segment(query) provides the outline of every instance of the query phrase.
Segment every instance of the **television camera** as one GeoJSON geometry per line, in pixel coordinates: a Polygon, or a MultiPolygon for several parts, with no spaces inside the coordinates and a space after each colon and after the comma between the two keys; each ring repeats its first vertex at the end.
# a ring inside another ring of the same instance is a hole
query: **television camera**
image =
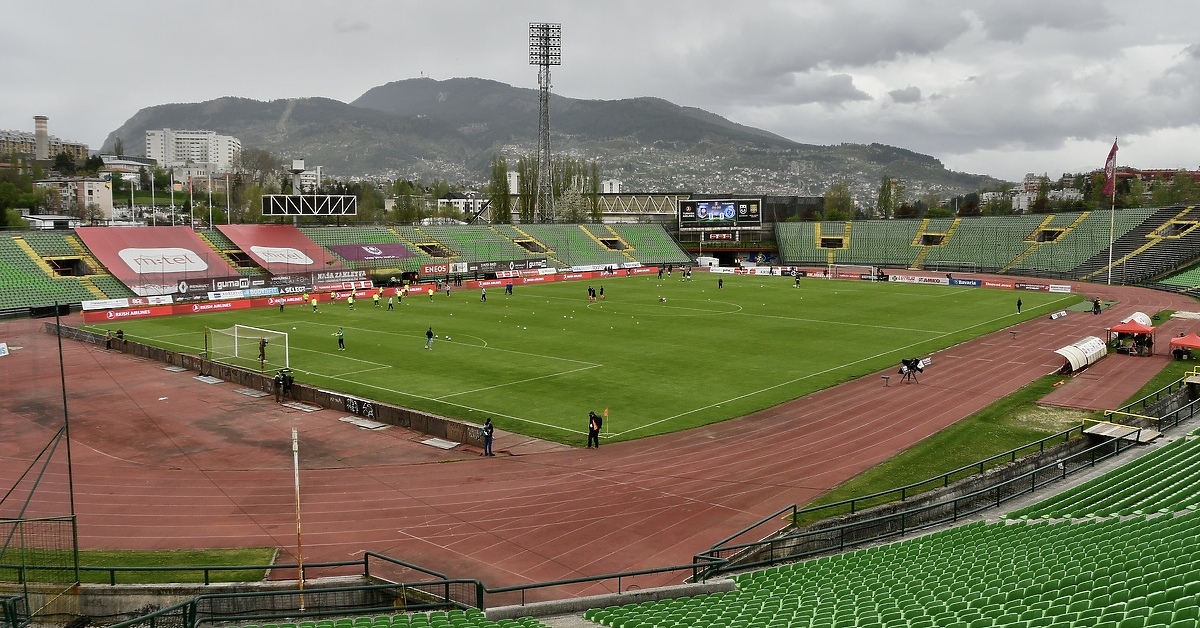
{"type": "Polygon", "coordinates": [[[902,382],[910,380],[920,383],[916,376],[917,373],[922,373],[925,367],[931,363],[931,358],[910,358],[901,360],[901,365],[898,373],[902,375],[902,382]]]}

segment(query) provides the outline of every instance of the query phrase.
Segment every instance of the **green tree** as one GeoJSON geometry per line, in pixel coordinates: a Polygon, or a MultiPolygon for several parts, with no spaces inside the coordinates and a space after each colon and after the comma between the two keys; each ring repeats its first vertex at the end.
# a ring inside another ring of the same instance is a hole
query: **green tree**
{"type": "Polygon", "coordinates": [[[53,169],[66,176],[71,176],[75,174],[77,167],[72,157],[67,152],[60,152],[55,156],[53,169]]]}
{"type": "Polygon", "coordinates": [[[895,180],[887,174],[882,176],[880,186],[878,190],[876,205],[876,212],[878,217],[886,219],[890,218],[894,215],[896,204],[893,192],[895,180]]]}
{"type": "Polygon", "coordinates": [[[87,159],[79,170],[89,174],[94,175],[105,166],[103,160],[99,155],[92,155],[87,159]]]}
{"type": "Polygon", "coordinates": [[[534,215],[537,191],[536,186],[537,167],[536,160],[527,156],[523,156],[518,159],[517,167],[518,179],[518,206],[521,223],[532,223],[535,219],[534,215]]]}
{"type": "Polygon", "coordinates": [[[1134,177],[1128,181],[1127,193],[1124,195],[1122,205],[1129,208],[1135,208],[1144,206],[1145,202],[1145,183],[1138,177],[1134,177]]]}
{"type": "Polygon", "coordinates": [[[1052,207],[1049,198],[1050,185],[1047,177],[1041,177],[1039,184],[1037,194],[1030,207],[1032,213],[1046,213],[1052,211],[1052,207]]]}
{"type": "Polygon", "coordinates": [[[981,212],[983,215],[992,216],[1010,215],[1012,212],[1012,205],[1011,198],[1006,195],[996,198],[991,198],[982,204],[981,212]]]}
{"type": "Polygon", "coordinates": [[[141,166],[138,171],[139,181],[139,189],[144,190],[149,190],[151,186],[151,176],[149,170],[146,166],[141,166]]]}
{"type": "Polygon", "coordinates": [[[5,210],[18,208],[21,198],[21,191],[12,182],[6,181],[0,181],[0,211],[5,210]]]}
{"type": "Polygon", "coordinates": [[[490,181],[484,195],[490,203],[492,222],[496,224],[507,224],[512,222],[512,200],[508,177],[508,170],[506,158],[502,155],[495,155],[492,160],[490,181]]]}
{"type": "Polygon", "coordinates": [[[118,156],[124,155],[124,143],[122,138],[116,137],[114,140],[113,149],[113,153],[118,156]]]}
{"type": "Polygon", "coordinates": [[[829,187],[824,196],[824,220],[839,220],[852,215],[854,211],[854,203],[848,179],[843,177],[829,187]]]}
{"type": "Polygon", "coordinates": [[[972,192],[956,198],[957,215],[962,216],[979,216],[982,210],[980,202],[980,198],[978,193],[972,192]]]}

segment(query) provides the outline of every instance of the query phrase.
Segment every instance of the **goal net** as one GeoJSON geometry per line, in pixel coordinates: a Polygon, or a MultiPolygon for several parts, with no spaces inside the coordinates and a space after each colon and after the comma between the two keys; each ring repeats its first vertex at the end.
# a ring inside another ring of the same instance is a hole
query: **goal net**
{"type": "Polygon", "coordinates": [[[852,278],[856,279],[863,278],[874,281],[878,275],[878,271],[877,267],[869,265],[837,264],[830,264],[827,269],[827,277],[831,279],[836,278],[852,278]]]}
{"type": "Polygon", "coordinates": [[[290,367],[289,356],[289,338],[287,333],[273,330],[242,325],[237,325],[224,329],[214,329],[210,328],[206,329],[208,355],[210,360],[237,366],[265,371],[290,367]]]}

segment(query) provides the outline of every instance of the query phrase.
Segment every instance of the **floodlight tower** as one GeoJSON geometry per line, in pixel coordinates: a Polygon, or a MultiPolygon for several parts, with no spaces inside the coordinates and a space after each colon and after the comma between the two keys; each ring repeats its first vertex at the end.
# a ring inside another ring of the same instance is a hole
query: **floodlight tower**
{"type": "Polygon", "coordinates": [[[561,25],[557,23],[529,23],[529,64],[539,66],[539,127],[536,184],[535,215],[537,220],[544,222],[555,222],[555,217],[551,163],[549,113],[550,91],[551,86],[550,65],[561,65],[561,25]]]}

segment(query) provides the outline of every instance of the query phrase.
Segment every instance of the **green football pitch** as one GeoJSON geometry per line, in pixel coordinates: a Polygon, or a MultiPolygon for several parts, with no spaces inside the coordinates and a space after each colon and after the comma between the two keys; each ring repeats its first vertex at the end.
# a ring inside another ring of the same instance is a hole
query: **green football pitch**
{"type": "MultiPolygon", "coordinates": [[[[898,364],[901,358],[919,357],[993,331],[1067,307],[1082,300],[1079,295],[805,278],[797,289],[790,278],[723,275],[724,287],[718,290],[717,276],[697,273],[691,281],[643,276],[519,286],[507,298],[500,288],[490,289],[484,303],[478,289],[409,297],[392,312],[361,299],[351,311],[344,302],[320,304],[317,314],[308,305],[258,309],[121,322],[129,338],[180,352],[203,352],[205,328],[221,329],[240,324],[288,333],[291,365],[298,382],[477,423],[488,417],[501,429],[575,445],[585,440],[587,412],[609,410],[605,440],[624,440],[686,429],[751,413],[898,364]],[[587,286],[604,287],[606,299],[592,302],[587,299],[587,286]],[[431,351],[425,349],[425,331],[431,326],[437,336],[431,351]],[[334,332],[344,327],[346,351],[338,351],[334,332]],[[1023,314],[1016,313],[1016,297],[1023,299],[1023,314]]],[[[94,325],[88,328],[101,333],[109,327],[94,325]]]]}

